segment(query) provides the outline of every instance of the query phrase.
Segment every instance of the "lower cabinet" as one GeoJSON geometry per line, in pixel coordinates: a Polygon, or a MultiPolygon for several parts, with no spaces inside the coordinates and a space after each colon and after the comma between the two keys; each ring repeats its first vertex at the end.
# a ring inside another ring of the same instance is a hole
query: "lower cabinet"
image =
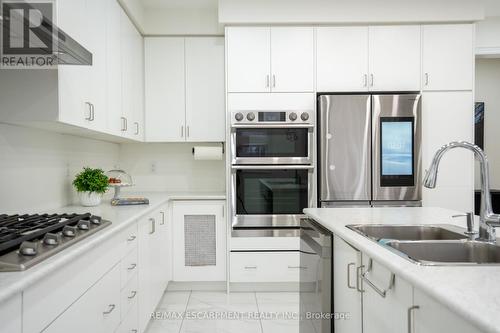
{"type": "Polygon", "coordinates": [[[66,333],[70,330],[73,333],[86,333],[90,332],[101,333],[105,333],[114,332],[119,325],[120,321],[120,265],[118,264],[83,295],[70,307],[55,320],[44,332],[51,333],[66,333]]]}
{"type": "Polygon", "coordinates": [[[22,294],[18,294],[0,303],[0,332],[17,333],[22,333],[22,294]]]}
{"type": "MultiPolygon", "coordinates": [[[[301,269],[300,256],[298,251],[284,251],[282,252],[231,252],[230,257],[230,282],[234,283],[243,282],[299,282],[300,270],[301,269]]],[[[311,281],[315,281],[317,263],[314,263],[314,267],[302,267],[305,273],[303,276],[304,280],[311,281]]]]}
{"type": "Polygon", "coordinates": [[[173,281],[226,281],[226,241],[227,237],[226,232],[225,205],[225,201],[175,201],[172,208],[173,244],[173,281]]]}

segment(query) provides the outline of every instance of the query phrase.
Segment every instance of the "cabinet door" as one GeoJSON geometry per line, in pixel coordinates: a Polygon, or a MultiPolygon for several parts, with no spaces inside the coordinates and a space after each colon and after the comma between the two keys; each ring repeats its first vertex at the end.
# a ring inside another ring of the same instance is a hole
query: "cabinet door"
{"type": "Polygon", "coordinates": [[[318,92],[364,91],[368,91],[368,27],[318,27],[316,35],[316,51],[317,67],[316,72],[318,92]]]}
{"type": "Polygon", "coordinates": [[[173,203],[173,219],[172,223],[173,229],[173,281],[226,281],[226,223],[224,218],[224,203],[220,202],[200,201],[179,201],[173,203]]]}
{"type": "Polygon", "coordinates": [[[227,86],[228,92],[270,92],[270,27],[232,27],[227,29],[227,86]]]}
{"type": "Polygon", "coordinates": [[[362,333],[362,294],[360,291],[360,279],[357,278],[357,271],[361,264],[361,253],[336,235],[333,244],[334,248],[333,253],[334,257],[333,264],[333,275],[335,278],[333,282],[334,298],[334,313],[350,313],[350,320],[334,320],[335,333],[362,333]]]}
{"type": "Polygon", "coordinates": [[[133,122],[134,108],[134,76],[135,56],[134,58],[135,50],[134,37],[136,30],[134,26],[124,11],[121,12],[121,38],[122,86],[122,133],[123,137],[134,138],[134,126],[133,122]]]}
{"type": "Polygon", "coordinates": [[[420,26],[406,25],[400,26],[373,26],[369,28],[369,49],[370,89],[374,91],[420,91],[421,45],[420,26]]]}
{"type": "MultiPolygon", "coordinates": [[[[474,139],[473,130],[473,119],[474,115],[473,102],[473,92],[424,92],[422,98],[422,161],[424,170],[428,168],[436,151],[443,145],[453,141],[466,141],[470,142],[474,139]],[[447,128],[442,128],[445,123],[447,128]]],[[[457,149],[446,156],[441,161],[437,187],[433,189],[423,188],[423,205],[427,206],[448,208],[463,211],[474,211],[474,157],[469,151],[457,149]]]]}
{"type": "Polygon", "coordinates": [[[138,263],[139,267],[138,276],[138,302],[139,306],[138,311],[138,322],[140,332],[144,331],[149,321],[151,312],[154,310],[152,303],[152,293],[154,290],[153,284],[152,261],[151,255],[153,247],[151,239],[154,232],[152,221],[146,218],[146,219],[140,221],[138,226],[139,230],[138,232],[139,236],[138,251],[138,263]]]}
{"type": "Polygon", "coordinates": [[[0,303],[0,321],[2,324],[0,331],[7,333],[22,333],[22,294],[16,294],[9,299],[0,303]]]}
{"type": "Polygon", "coordinates": [[[413,317],[414,333],[439,333],[443,332],[464,333],[479,333],[481,331],[474,327],[459,316],[449,311],[447,308],[419,290],[415,289],[414,292],[414,300],[415,308],[412,308],[409,313],[413,317]]]}
{"type": "Polygon", "coordinates": [[[186,133],[188,141],[215,142],[225,141],[224,70],[224,39],[220,37],[185,38],[186,83],[186,133]]]}
{"type": "Polygon", "coordinates": [[[88,95],[85,101],[91,104],[91,114],[87,121],[86,126],[92,129],[100,131],[105,131],[107,119],[106,90],[106,45],[107,41],[106,28],[106,23],[108,6],[102,3],[102,0],[86,0],[86,17],[92,17],[92,23],[85,26],[88,43],[88,49],[92,54],[92,65],[89,69],[89,83],[88,95]]]}
{"type": "Polygon", "coordinates": [[[363,288],[365,292],[363,294],[363,333],[397,333],[406,332],[408,328],[408,310],[413,304],[412,286],[405,281],[396,276],[391,283],[391,272],[376,262],[363,257],[363,261],[365,274],[367,280],[363,280],[363,288]],[[380,291],[386,291],[385,297],[379,294],[380,291]]]}
{"type": "Polygon", "coordinates": [[[121,135],[122,121],[122,75],[121,34],[121,25],[122,9],[116,0],[106,0],[106,77],[106,92],[107,98],[106,102],[107,128],[107,132],[114,135],[121,135]]]}
{"type": "Polygon", "coordinates": [[[153,223],[153,232],[151,236],[149,247],[150,257],[151,276],[150,276],[152,288],[151,289],[151,306],[155,309],[162,297],[167,285],[168,265],[168,255],[170,254],[168,250],[168,244],[167,223],[164,211],[157,211],[151,218],[151,223],[153,223]]]}
{"type": "MultiPolygon", "coordinates": [[[[58,65],[58,72],[59,117],[59,121],[73,125],[86,127],[89,122],[85,119],[90,119],[91,112],[90,107],[86,100],[89,92],[89,78],[90,66],[58,65]]],[[[57,24],[62,30],[85,47],[87,46],[86,23],[86,6],[85,1],[57,1],[57,24]]]]}
{"type": "Polygon", "coordinates": [[[271,91],[276,92],[310,92],[314,91],[314,36],[313,28],[309,27],[271,27],[271,91]]]}
{"type": "Polygon", "coordinates": [[[132,37],[133,53],[133,59],[132,78],[133,76],[132,87],[133,94],[132,97],[132,107],[133,105],[132,116],[133,126],[132,131],[133,139],[140,141],[144,141],[144,44],[142,35],[134,28],[132,37]]]}
{"type": "Polygon", "coordinates": [[[52,323],[44,332],[51,333],[67,333],[70,327],[72,332],[79,333],[86,333],[90,332],[103,333],[114,332],[120,324],[120,266],[117,265],[93,286],[52,323]]]}
{"type": "Polygon", "coordinates": [[[152,37],[145,40],[145,72],[146,112],[145,116],[146,120],[146,141],[150,142],[179,141],[185,141],[185,77],[184,48],[184,38],[176,37],[152,37]]]}
{"type": "Polygon", "coordinates": [[[473,69],[474,65],[473,34],[474,32],[472,24],[462,24],[458,25],[429,25],[423,26],[423,90],[472,90],[474,77],[473,69]]]}

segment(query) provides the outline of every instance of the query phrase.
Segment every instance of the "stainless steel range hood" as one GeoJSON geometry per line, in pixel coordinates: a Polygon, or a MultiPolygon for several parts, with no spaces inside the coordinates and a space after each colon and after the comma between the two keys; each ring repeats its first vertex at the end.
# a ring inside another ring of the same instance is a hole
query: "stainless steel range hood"
{"type": "MultiPolygon", "coordinates": [[[[37,37],[46,45],[52,44],[51,52],[41,48],[37,48],[38,54],[51,55],[55,58],[57,65],[79,65],[92,66],[92,53],[65,32],[57,27],[52,21],[44,17],[41,25],[37,27],[37,37]]],[[[4,15],[0,15],[0,20],[5,30],[12,26],[25,27],[28,23],[30,19],[19,15],[9,15],[8,17],[4,15]],[[17,22],[10,22],[12,21],[19,21],[17,22]]],[[[23,33],[17,34],[9,30],[11,36],[15,35],[19,40],[29,45],[30,34],[23,33]]],[[[24,5],[32,7],[27,3],[23,3],[24,5]]]]}

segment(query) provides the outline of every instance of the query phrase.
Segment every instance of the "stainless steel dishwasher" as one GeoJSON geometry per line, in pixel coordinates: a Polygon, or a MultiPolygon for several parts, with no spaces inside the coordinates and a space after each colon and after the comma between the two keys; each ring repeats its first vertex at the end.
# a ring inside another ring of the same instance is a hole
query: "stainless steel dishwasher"
{"type": "Polygon", "coordinates": [[[309,219],[301,219],[300,244],[300,264],[301,268],[300,273],[300,333],[333,333],[332,314],[332,287],[333,283],[332,266],[332,253],[333,237],[332,233],[314,221],[309,219]]]}

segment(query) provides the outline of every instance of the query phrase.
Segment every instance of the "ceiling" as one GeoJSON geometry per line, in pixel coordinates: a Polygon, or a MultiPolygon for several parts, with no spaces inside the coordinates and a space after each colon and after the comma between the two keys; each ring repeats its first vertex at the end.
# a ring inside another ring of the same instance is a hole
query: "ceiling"
{"type": "Polygon", "coordinates": [[[217,8],[218,4],[218,0],[141,0],[145,8],[184,8],[188,9],[209,8],[217,8]]]}

